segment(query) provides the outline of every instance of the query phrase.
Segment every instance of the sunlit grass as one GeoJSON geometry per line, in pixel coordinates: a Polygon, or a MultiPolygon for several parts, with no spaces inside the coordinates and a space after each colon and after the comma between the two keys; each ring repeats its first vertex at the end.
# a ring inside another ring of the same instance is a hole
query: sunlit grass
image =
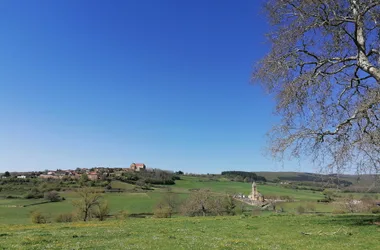
{"type": "Polygon", "coordinates": [[[33,225],[10,225],[0,230],[2,247],[6,249],[129,249],[378,249],[377,237],[380,231],[378,226],[370,223],[377,218],[373,216],[309,216],[273,215],[260,217],[207,217],[160,219],[149,218],[145,219],[129,219],[121,221],[116,220],[101,222],[94,221],[86,223],[80,222],[61,224],[33,225]]]}

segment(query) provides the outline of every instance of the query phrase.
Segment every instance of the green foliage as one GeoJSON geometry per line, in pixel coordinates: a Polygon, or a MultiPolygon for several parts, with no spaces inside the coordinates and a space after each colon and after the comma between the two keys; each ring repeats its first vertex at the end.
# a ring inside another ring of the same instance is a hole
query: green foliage
{"type": "Polygon", "coordinates": [[[298,214],[302,214],[305,213],[306,210],[305,207],[304,207],[300,205],[300,207],[299,205],[296,209],[296,211],[298,214]]]}
{"type": "Polygon", "coordinates": [[[257,181],[266,182],[266,178],[262,176],[258,176],[257,174],[253,172],[237,171],[224,171],[220,174],[222,175],[230,177],[237,180],[234,181],[241,181],[241,182],[245,180],[246,177],[247,179],[246,183],[247,182],[257,181]]]}
{"type": "Polygon", "coordinates": [[[52,202],[56,202],[61,201],[61,198],[58,192],[56,191],[49,191],[51,192],[46,192],[44,195],[44,197],[45,199],[50,201],[52,202]]]}
{"type": "Polygon", "coordinates": [[[102,221],[106,220],[109,215],[110,211],[110,209],[108,203],[109,202],[102,202],[95,208],[94,212],[94,216],[100,220],[101,221],[102,221]]]}
{"type": "Polygon", "coordinates": [[[345,210],[341,209],[334,209],[332,212],[332,214],[344,214],[347,212],[345,210]]]}
{"type": "Polygon", "coordinates": [[[59,214],[55,219],[56,222],[61,223],[73,222],[75,219],[75,217],[73,213],[61,213],[63,214],[59,214]]]}
{"type": "Polygon", "coordinates": [[[154,210],[154,217],[157,218],[170,218],[172,214],[172,209],[170,207],[159,204],[154,210]]]}
{"type": "Polygon", "coordinates": [[[371,210],[372,213],[375,214],[380,214],[380,208],[378,205],[377,207],[373,207],[371,210]]]}
{"type": "Polygon", "coordinates": [[[86,185],[89,180],[88,175],[85,173],[83,173],[80,178],[79,182],[81,186],[86,186],[86,185]]]}
{"type": "Polygon", "coordinates": [[[236,202],[234,198],[233,199],[232,195],[226,195],[225,199],[224,200],[224,208],[227,215],[235,215],[236,202]]]}
{"type": "Polygon", "coordinates": [[[44,193],[40,191],[41,190],[37,188],[33,188],[23,197],[26,199],[39,199],[44,197],[44,193]]]}
{"type": "Polygon", "coordinates": [[[126,210],[121,210],[117,212],[115,216],[118,220],[124,220],[128,218],[129,218],[130,213],[126,210]]]}
{"type": "Polygon", "coordinates": [[[38,211],[33,211],[31,215],[31,219],[32,223],[39,224],[44,224],[49,222],[48,216],[45,215],[38,211]]]}

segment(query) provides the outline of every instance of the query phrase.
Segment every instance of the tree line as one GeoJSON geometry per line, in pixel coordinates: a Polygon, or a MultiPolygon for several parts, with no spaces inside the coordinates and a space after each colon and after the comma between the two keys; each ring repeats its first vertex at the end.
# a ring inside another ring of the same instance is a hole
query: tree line
{"type": "Polygon", "coordinates": [[[225,176],[232,178],[236,181],[252,182],[254,181],[265,182],[267,181],[265,177],[257,175],[257,174],[253,172],[239,171],[224,171],[220,173],[222,174],[220,175],[225,176]],[[239,178],[240,177],[242,178],[239,178]]]}

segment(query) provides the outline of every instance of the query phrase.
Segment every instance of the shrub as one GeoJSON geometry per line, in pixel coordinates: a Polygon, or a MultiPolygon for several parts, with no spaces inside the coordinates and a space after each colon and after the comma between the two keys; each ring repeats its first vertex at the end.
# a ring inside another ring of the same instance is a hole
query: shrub
{"type": "Polygon", "coordinates": [[[20,197],[9,195],[8,195],[4,198],[9,199],[15,199],[20,198],[20,197]]]}
{"type": "Polygon", "coordinates": [[[285,195],[279,197],[280,199],[281,200],[290,201],[294,200],[291,196],[285,195]]]}
{"type": "Polygon", "coordinates": [[[302,214],[305,213],[306,210],[305,207],[304,207],[300,205],[300,206],[297,207],[296,210],[298,214],[302,214]]]}
{"type": "Polygon", "coordinates": [[[108,217],[110,210],[109,206],[107,202],[103,202],[105,203],[100,204],[94,212],[94,216],[100,220],[100,221],[104,221],[108,217]]]}
{"type": "Polygon", "coordinates": [[[38,199],[43,198],[44,194],[43,196],[43,193],[40,193],[31,192],[27,193],[24,197],[26,199],[38,199]]]}
{"type": "Polygon", "coordinates": [[[234,196],[228,195],[227,195],[224,200],[224,208],[227,215],[235,215],[236,202],[234,198],[232,197],[234,196]]]}
{"type": "Polygon", "coordinates": [[[75,217],[74,216],[72,213],[62,213],[64,214],[60,214],[56,217],[55,221],[59,223],[73,222],[75,217]]]}
{"type": "Polygon", "coordinates": [[[56,191],[49,191],[51,192],[46,192],[44,195],[44,197],[45,199],[50,201],[52,202],[56,202],[61,200],[61,199],[58,192],[56,191]]]}
{"type": "Polygon", "coordinates": [[[124,220],[128,218],[129,216],[129,212],[126,210],[120,210],[115,216],[117,219],[124,220]]]}
{"type": "Polygon", "coordinates": [[[306,206],[306,210],[308,211],[315,212],[316,211],[316,207],[315,204],[311,203],[307,203],[306,206]]]}
{"type": "Polygon", "coordinates": [[[332,214],[344,214],[347,212],[345,210],[341,209],[334,209],[332,212],[332,214]]]}
{"type": "Polygon", "coordinates": [[[39,224],[43,224],[48,223],[48,219],[47,216],[42,214],[41,212],[36,211],[32,213],[31,216],[32,223],[39,224]]]}
{"type": "Polygon", "coordinates": [[[157,206],[154,210],[154,217],[159,218],[170,218],[172,213],[172,212],[170,208],[171,207],[163,206],[157,206]]]}
{"type": "Polygon", "coordinates": [[[372,213],[375,214],[379,214],[380,212],[380,207],[373,207],[371,210],[372,213]]]}

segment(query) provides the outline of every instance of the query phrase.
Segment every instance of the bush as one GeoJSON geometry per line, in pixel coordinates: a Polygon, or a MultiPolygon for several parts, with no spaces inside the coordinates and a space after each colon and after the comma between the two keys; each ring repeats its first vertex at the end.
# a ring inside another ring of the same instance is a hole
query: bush
{"type": "Polygon", "coordinates": [[[371,210],[372,213],[375,214],[379,214],[380,212],[380,207],[373,207],[371,210]]]}
{"type": "Polygon", "coordinates": [[[24,197],[26,199],[36,199],[43,198],[44,196],[43,192],[41,192],[41,190],[35,187],[31,189],[24,197]]]}
{"type": "Polygon", "coordinates": [[[26,199],[39,199],[44,197],[43,193],[40,193],[31,192],[27,193],[24,197],[26,199]]]}
{"type": "Polygon", "coordinates": [[[44,197],[45,199],[50,201],[53,202],[57,202],[61,200],[61,199],[58,192],[56,191],[49,191],[51,192],[46,192],[44,195],[44,197]]]}
{"type": "Polygon", "coordinates": [[[172,213],[172,211],[170,207],[164,206],[157,206],[154,210],[154,217],[157,218],[170,218],[172,213]]]}
{"type": "Polygon", "coordinates": [[[107,202],[103,202],[105,203],[100,204],[94,212],[94,216],[100,220],[100,221],[104,221],[108,217],[110,210],[109,206],[107,202]]]}
{"type": "Polygon", "coordinates": [[[9,199],[16,199],[20,198],[20,197],[9,195],[8,195],[4,198],[9,199]]]}
{"type": "Polygon", "coordinates": [[[300,206],[297,207],[296,210],[298,214],[302,214],[305,213],[306,210],[305,207],[304,207],[300,205],[300,206]]]}
{"type": "Polygon", "coordinates": [[[311,203],[307,203],[306,206],[306,210],[311,212],[315,212],[316,211],[316,207],[315,204],[311,203]]]}
{"type": "Polygon", "coordinates": [[[332,214],[344,214],[347,212],[345,210],[341,209],[334,209],[332,212],[332,214]]]}
{"type": "Polygon", "coordinates": [[[41,212],[36,211],[32,213],[31,217],[32,223],[39,224],[43,224],[48,223],[48,218],[47,216],[42,214],[41,212]]]}
{"type": "Polygon", "coordinates": [[[73,222],[75,217],[72,213],[63,213],[65,214],[60,214],[56,217],[55,221],[59,223],[62,223],[73,222]]]}
{"type": "Polygon", "coordinates": [[[125,210],[120,210],[115,216],[117,219],[124,220],[128,218],[129,216],[129,212],[125,210]]]}
{"type": "Polygon", "coordinates": [[[285,195],[279,197],[281,201],[282,200],[289,201],[293,201],[294,200],[291,196],[285,195]]]}

